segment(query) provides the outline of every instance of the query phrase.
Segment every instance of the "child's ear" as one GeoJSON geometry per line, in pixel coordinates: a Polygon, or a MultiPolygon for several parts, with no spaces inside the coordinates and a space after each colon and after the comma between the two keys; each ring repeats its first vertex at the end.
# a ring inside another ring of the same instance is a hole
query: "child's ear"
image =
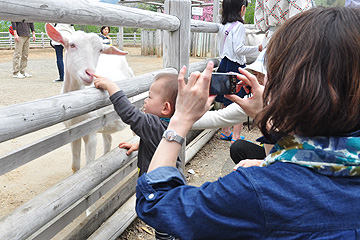
{"type": "Polygon", "coordinates": [[[172,108],[170,103],[169,102],[165,102],[163,106],[163,108],[161,112],[164,116],[170,116],[172,111],[172,108]]]}

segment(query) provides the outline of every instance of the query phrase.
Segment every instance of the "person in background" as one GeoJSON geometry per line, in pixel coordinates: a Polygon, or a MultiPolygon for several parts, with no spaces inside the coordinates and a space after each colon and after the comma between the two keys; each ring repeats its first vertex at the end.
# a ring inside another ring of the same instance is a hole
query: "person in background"
{"type": "Polygon", "coordinates": [[[279,27],[288,19],[297,14],[312,8],[314,5],[314,0],[291,0],[293,1],[285,0],[256,0],[254,19],[255,24],[257,28],[265,33],[265,37],[262,44],[265,49],[268,43],[268,42],[278,27],[279,27]]]}
{"type": "Polygon", "coordinates": [[[112,40],[110,36],[109,35],[109,34],[111,30],[112,29],[108,26],[102,26],[100,30],[100,38],[102,38],[103,42],[103,44],[107,44],[112,45],[112,40]]]}
{"type": "Polygon", "coordinates": [[[349,7],[356,8],[360,7],[360,0],[345,0],[345,7],[349,7]]]}
{"type": "MultiPolygon", "coordinates": [[[[230,155],[232,160],[236,164],[243,160],[248,159],[264,159],[269,151],[273,145],[271,144],[265,144],[268,150],[266,150],[262,141],[263,138],[257,139],[261,144],[261,145],[241,139],[236,140],[230,147],[230,155]]],[[[260,85],[264,85],[264,81],[266,73],[266,70],[264,64],[266,48],[258,56],[256,60],[245,68],[247,70],[254,75],[257,79],[260,85]]]]}
{"type": "MultiPolygon", "coordinates": [[[[51,45],[54,47],[56,55],[57,65],[59,76],[59,78],[52,81],[55,82],[60,82],[64,81],[64,66],[63,57],[64,47],[61,45],[62,44],[55,41],[51,40],[51,45]]],[[[66,24],[56,23],[52,25],[64,36],[68,38],[75,32],[75,30],[73,26],[73,24],[66,24]]]]}
{"type": "Polygon", "coordinates": [[[13,77],[21,79],[27,77],[33,76],[25,71],[27,66],[29,52],[31,32],[34,43],[36,40],[35,32],[33,23],[17,22],[11,22],[14,34],[15,44],[15,48],[13,56],[13,77]]]}
{"type": "MultiPolygon", "coordinates": [[[[222,3],[222,19],[218,34],[218,49],[221,61],[217,72],[224,73],[232,72],[239,73],[238,67],[245,68],[246,64],[246,55],[249,54],[262,51],[262,46],[245,46],[245,37],[246,37],[243,17],[245,16],[246,8],[248,4],[248,0],[224,0],[222,3]]],[[[243,124],[241,123],[233,126],[233,133],[230,127],[222,128],[220,139],[230,141],[232,143],[239,139],[241,134],[243,124]]],[[[215,101],[222,103],[222,107],[226,107],[232,103],[229,99],[224,98],[223,95],[218,95],[215,101]]],[[[247,93],[247,91],[242,87],[237,96],[244,97],[247,93]]]]}
{"type": "MultiPolygon", "coordinates": [[[[258,121],[262,133],[266,138],[273,134],[282,136],[260,167],[256,166],[246,168],[241,167],[214,182],[208,182],[199,187],[185,185],[178,171],[174,166],[181,147],[179,143],[165,139],[161,140],[151,161],[148,171],[138,179],[136,190],[136,209],[138,217],[151,226],[160,230],[165,229],[172,235],[181,239],[272,239],[358,239],[360,229],[359,206],[360,192],[360,83],[360,9],[340,7],[336,8],[314,8],[299,14],[287,20],[274,34],[269,43],[265,58],[267,65],[267,77],[264,90],[259,84],[255,76],[240,68],[239,80],[252,87],[252,98],[243,99],[235,95],[228,95],[231,99],[242,107],[248,115],[258,121]]],[[[208,95],[213,65],[211,61],[204,72],[191,74],[187,84],[182,80],[186,72],[186,68],[181,69],[179,76],[179,89],[175,112],[166,131],[173,131],[174,136],[185,137],[194,122],[208,110],[214,98],[208,95]]]]}

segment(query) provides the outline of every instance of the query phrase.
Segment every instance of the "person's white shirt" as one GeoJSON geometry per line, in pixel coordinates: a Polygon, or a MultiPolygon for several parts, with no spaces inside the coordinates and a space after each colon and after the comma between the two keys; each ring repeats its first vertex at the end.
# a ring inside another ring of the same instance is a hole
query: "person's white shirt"
{"type": "Polygon", "coordinates": [[[345,7],[350,7],[355,8],[360,7],[360,0],[345,0],[345,7]]]}
{"type": "MultiPolygon", "coordinates": [[[[70,38],[71,36],[75,31],[74,27],[69,24],[67,24],[57,23],[55,27],[56,30],[60,32],[62,36],[66,38],[70,38]]],[[[52,45],[61,45],[60,43],[55,41],[51,40],[52,45]]]]}
{"type": "Polygon", "coordinates": [[[231,104],[225,108],[219,110],[206,112],[200,119],[193,124],[192,128],[193,130],[198,129],[212,129],[232,126],[247,121],[247,116],[243,109],[237,104],[233,103],[231,104]]]}
{"type": "Polygon", "coordinates": [[[244,24],[238,22],[230,31],[226,38],[224,43],[225,31],[227,31],[233,23],[227,23],[224,25],[220,24],[218,33],[217,37],[219,56],[222,58],[226,57],[230,60],[238,63],[242,65],[246,64],[246,57],[244,56],[254,53],[258,53],[259,46],[246,46],[245,43],[246,32],[244,24]]]}

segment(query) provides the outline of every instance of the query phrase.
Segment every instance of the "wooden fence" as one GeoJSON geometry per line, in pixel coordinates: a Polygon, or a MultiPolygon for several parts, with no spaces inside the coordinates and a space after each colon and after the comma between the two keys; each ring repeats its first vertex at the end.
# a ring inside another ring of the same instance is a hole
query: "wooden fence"
{"type": "MultiPolygon", "coordinates": [[[[63,229],[68,227],[73,220],[90,208],[89,214],[78,224],[68,231],[64,239],[116,239],[136,216],[134,206],[134,195],[137,176],[136,167],[136,152],[127,157],[124,149],[115,148],[110,152],[91,163],[74,174],[16,209],[8,215],[0,219],[0,239],[51,239],[63,229]]],[[[133,103],[138,106],[142,105],[143,98],[137,96],[148,90],[154,76],[160,72],[176,72],[184,65],[188,66],[188,71],[202,71],[209,60],[189,64],[190,32],[218,32],[218,25],[190,19],[190,0],[173,0],[165,1],[165,14],[115,5],[94,2],[65,0],[61,1],[53,0],[41,1],[5,0],[0,2],[0,18],[9,21],[44,22],[57,22],[81,24],[120,26],[163,30],[163,69],[157,71],[116,82],[124,91],[127,97],[133,97],[137,100],[133,103]]],[[[87,89],[38,100],[0,108],[0,143],[34,132],[111,104],[106,94],[94,88],[87,89]]],[[[4,174],[104,126],[106,122],[112,121],[118,117],[113,110],[101,116],[93,118],[63,130],[10,152],[0,158],[0,174],[4,174]]],[[[181,153],[187,162],[211,138],[215,131],[205,130],[192,141],[187,140],[187,145],[181,153]]],[[[218,59],[213,59],[216,67],[219,63],[218,59]]],[[[139,141],[136,137],[129,141],[139,141]]]]}
{"type": "MultiPolygon", "coordinates": [[[[108,35],[112,38],[113,44],[113,45],[118,46],[120,46],[120,44],[127,46],[140,46],[142,37],[140,33],[133,32],[135,33],[122,33],[123,37],[121,39],[120,37],[120,33],[111,33],[108,35]]],[[[50,39],[47,35],[47,34],[42,32],[40,33],[36,33],[36,41],[34,42],[30,41],[30,48],[47,48],[51,47],[50,44],[50,39]]],[[[14,37],[8,32],[0,32],[0,50],[3,49],[14,49],[14,37]]]]}
{"type": "MultiPolygon", "coordinates": [[[[114,46],[141,46],[141,54],[144,56],[153,55],[162,56],[163,34],[161,30],[148,30],[144,29],[139,33],[109,33],[109,35],[112,39],[114,46]]],[[[192,32],[191,37],[190,56],[197,57],[206,57],[210,50],[210,33],[192,32]]],[[[42,33],[36,33],[36,42],[30,42],[30,48],[50,48],[50,39],[46,33],[40,32],[42,33]]],[[[8,32],[0,32],[0,49],[14,49],[14,37],[8,32]]]]}

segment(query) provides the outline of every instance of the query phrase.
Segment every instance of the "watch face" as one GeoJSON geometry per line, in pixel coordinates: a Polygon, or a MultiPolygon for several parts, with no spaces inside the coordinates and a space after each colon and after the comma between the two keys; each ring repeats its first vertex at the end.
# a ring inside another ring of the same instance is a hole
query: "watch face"
{"type": "Polygon", "coordinates": [[[175,139],[175,135],[176,135],[174,131],[172,130],[170,130],[166,132],[166,137],[168,140],[173,141],[175,139]]]}

